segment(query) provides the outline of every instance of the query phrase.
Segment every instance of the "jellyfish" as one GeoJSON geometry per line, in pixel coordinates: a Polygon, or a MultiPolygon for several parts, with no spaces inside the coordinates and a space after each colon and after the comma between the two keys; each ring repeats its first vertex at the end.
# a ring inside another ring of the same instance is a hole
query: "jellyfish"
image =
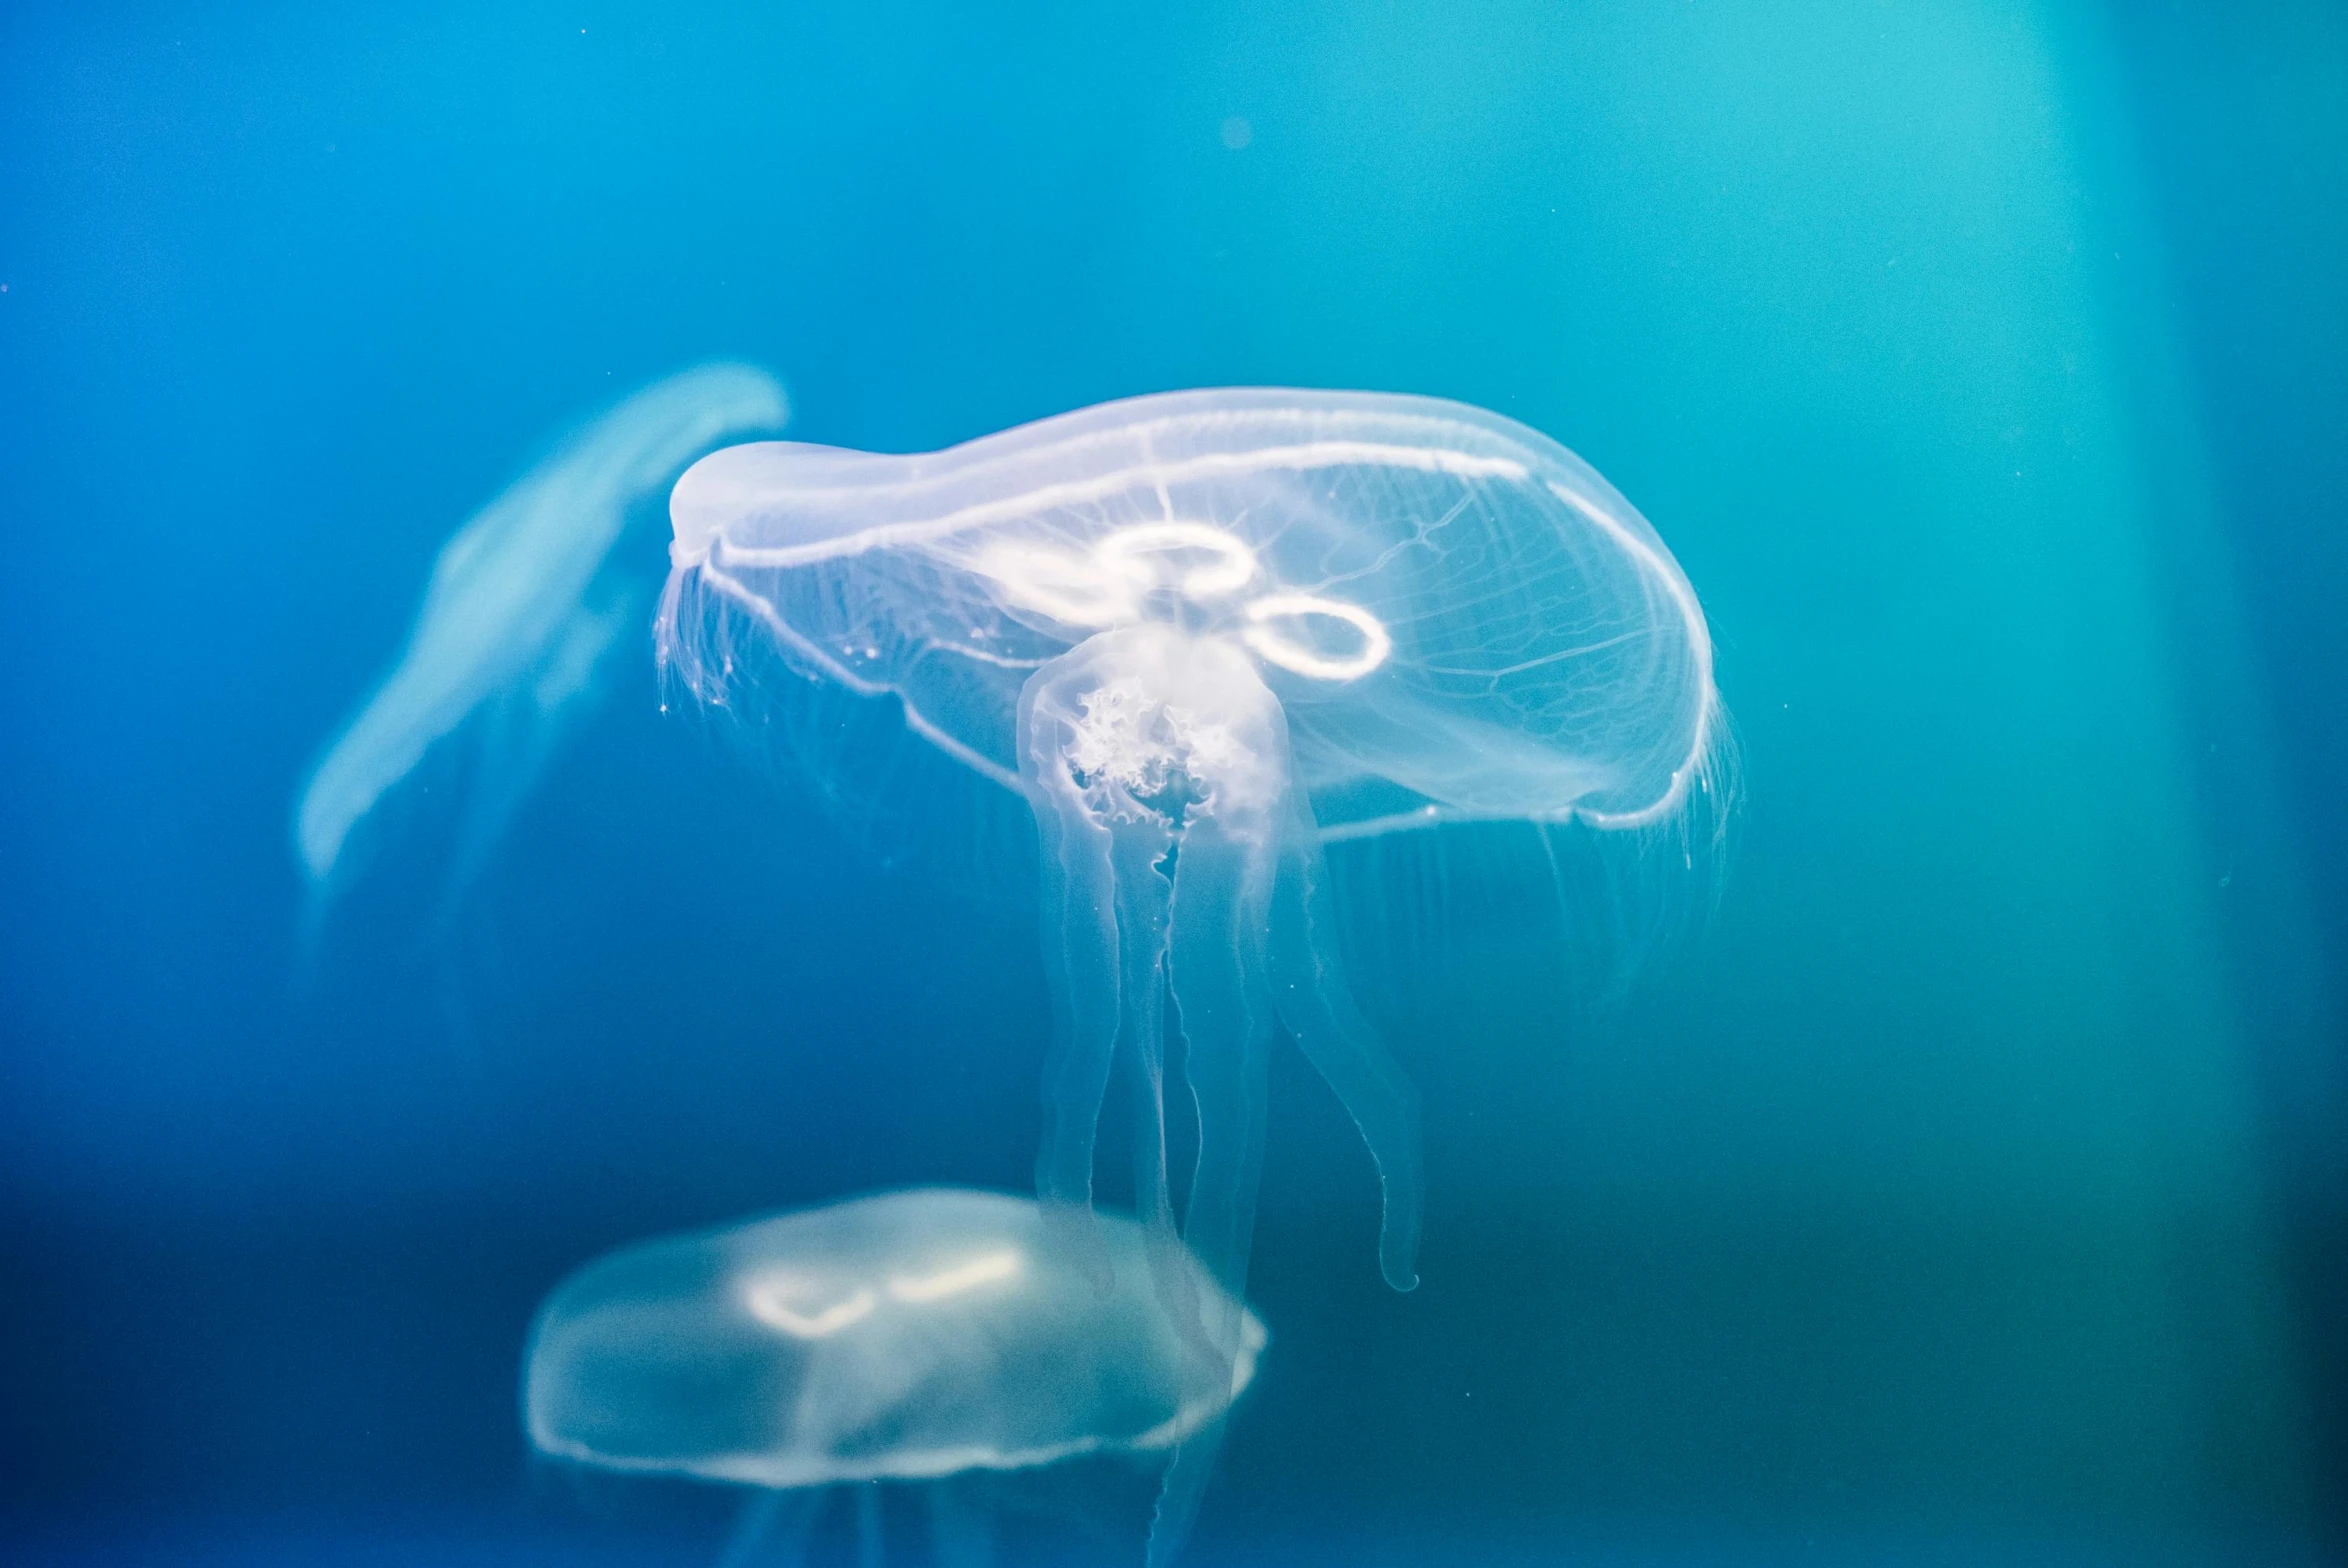
{"type": "MultiPolygon", "coordinates": [[[[989,1524],[952,1483],[979,1472],[1025,1471],[1089,1455],[1155,1455],[1218,1422],[1251,1381],[1267,1332],[1237,1301],[1213,1316],[1234,1334],[1224,1356],[1197,1356],[1147,1284],[1142,1227],[1107,1215],[1099,1223],[1114,1282],[1105,1292],[1055,1240],[1036,1202],[977,1190],[900,1191],[625,1248],[590,1263],[559,1285],[539,1311],[526,1358],[523,1417],[533,1445],[548,1455],[606,1469],[687,1476],[757,1488],[730,1557],[802,1538],[834,1490],[854,1497],[865,1563],[882,1561],[877,1483],[925,1483],[940,1568],[980,1568],[992,1558],[989,1524]]],[[[1198,1290],[1217,1290],[1193,1262],[1198,1290]]]]}
{"type": "Polygon", "coordinates": [[[1229,1291],[1242,1291],[1262,1149],[1267,1050],[1282,1035],[1300,1049],[1353,1116],[1382,1180],[1379,1268],[1398,1291],[1415,1285],[1422,1177],[1414,1094],[1348,987],[1322,844],[1430,831],[1472,821],[1572,822],[1633,836],[1676,820],[1713,781],[1723,732],[1707,626],[1690,583],[1651,526],[1589,466],[1545,436],[1491,412],[1425,397],[1245,388],[1168,393],[1084,409],[930,454],[882,455],[771,441],[724,448],[693,465],[672,492],[672,568],[657,626],[659,657],[705,705],[736,706],[791,686],[755,678],[766,651],[809,685],[895,703],[908,732],[1029,804],[1040,836],[1043,953],[1055,1015],[1036,1188],[1055,1212],[1080,1212],[1092,1195],[1097,1133],[1115,1061],[1128,1061],[1139,1131],[1136,1211],[1145,1226],[1175,1228],[1165,1142],[1168,1038],[1178,1030],[1197,1133],[1180,1236],[1229,1291]]]}
{"type": "Polygon", "coordinates": [[[310,774],[296,803],[293,825],[297,856],[320,907],[340,882],[354,832],[435,748],[463,729],[477,742],[453,884],[458,890],[495,842],[566,735],[594,708],[615,649],[647,621],[657,584],[619,548],[633,515],[692,459],[728,439],[781,429],[788,417],[784,390],[763,371],[718,363],[684,372],[640,390],[579,430],[461,528],[442,549],[400,661],[344,726],[310,774]]]}

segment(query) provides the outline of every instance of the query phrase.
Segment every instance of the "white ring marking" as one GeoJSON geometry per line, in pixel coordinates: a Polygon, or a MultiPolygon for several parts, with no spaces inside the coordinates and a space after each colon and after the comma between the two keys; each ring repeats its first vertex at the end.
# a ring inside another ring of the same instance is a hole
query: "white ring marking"
{"type": "Polygon", "coordinates": [[[1196,566],[1180,577],[1176,584],[1185,595],[1194,599],[1216,598],[1236,591],[1255,578],[1258,566],[1253,553],[1244,542],[1225,530],[1202,523],[1173,521],[1124,527],[1104,536],[1094,547],[1095,557],[1106,571],[1145,588],[1163,580],[1157,566],[1138,556],[1174,550],[1198,550],[1212,553],[1220,559],[1196,566]]]}
{"type": "Polygon", "coordinates": [[[1391,653],[1392,639],[1381,621],[1362,608],[1345,601],[1304,594],[1277,594],[1253,600],[1244,608],[1251,625],[1243,632],[1243,640],[1258,656],[1282,668],[1319,680],[1344,681],[1360,678],[1382,665],[1391,653]],[[1346,622],[1360,634],[1364,645],[1351,657],[1332,658],[1282,637],[1266,623],[1276,618],[1319,615],[1346,622]]]}

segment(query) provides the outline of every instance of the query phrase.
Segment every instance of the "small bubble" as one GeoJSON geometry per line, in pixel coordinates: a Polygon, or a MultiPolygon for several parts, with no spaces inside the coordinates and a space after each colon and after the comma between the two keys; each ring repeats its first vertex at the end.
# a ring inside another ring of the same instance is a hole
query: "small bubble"
{"type": "Polygon", "coordinates": [[[1222,122],[1220,128],[1220,140],[1227,149],[1235,152],[1247,148],[1252,140],[1252,126],[1246,118],[1233,115],[1222,122]]]}

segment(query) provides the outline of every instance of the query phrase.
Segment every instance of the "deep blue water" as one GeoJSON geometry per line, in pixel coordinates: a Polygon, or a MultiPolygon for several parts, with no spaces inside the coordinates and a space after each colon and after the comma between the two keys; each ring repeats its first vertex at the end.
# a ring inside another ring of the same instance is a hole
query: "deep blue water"
{"type": "MultiPolygon", "coordinates": [[[[565,1478],[527,1458],[514,1393],[529,1314],[564,1271],[625,1240],[888,1185],[1026,1181],[1046,1010],[1029,909],[995,864],[905,859],[682,715],[661,715],[648,645],[524,810],[451,924],[436,924],[460,768],[427,775],[392,853],[309,949],[286,818],[304,768],[395,655],[440,543],[563,431],[638,384],[715,357],[766,365],[791,388],[797,439],[914,451],[1127,393],[1222,383],[1362,387],[1455,396],[1529,422],[1584,454],[1654,520],[1706,600],[1743,757],[1744,809],[1716,907],[1615,1003],[1592,964],[1500,899],[1451,906],[1443,962],[1384,978],[1382,1014],[1426,1105],[1431,1193],[1422,1289],[1396,1297],[1375,1274],[1375,1184],[1344,1114],[1296,1060],[1278,1064],[1253,1296],[1278,1338],[1235,1422],[1192,1562],[2332,1562],[2348,1540],[2341,987],[2348,483],[2348,28],[2332,6],[1702,3],[972,7],[883,0],[852,6],[8,6],[0,44],[0,890],[0,1558],[38,1563],[708,1563],[726,1535],[724,1498],[565,1478]]],[[[1077,1547],[1108,1561],[1139,1541],[1136,1517],[1077,1547]]]]}

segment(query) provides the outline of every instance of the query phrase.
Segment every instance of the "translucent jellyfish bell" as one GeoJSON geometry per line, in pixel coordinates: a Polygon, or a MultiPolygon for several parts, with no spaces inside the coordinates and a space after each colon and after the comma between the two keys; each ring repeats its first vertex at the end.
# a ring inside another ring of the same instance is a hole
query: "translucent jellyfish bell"
{"type": "Polygon", "coordinates": [[[980,774],[1026,796],[1042,832],[1045,957],[1058,1015],[1038,1190],[1066,1204],[1089,1199],[1098,1111],[1119,1049],[1141,1069],[1142,1217],[1171,1225],[1161,1138],[1165,1002],[1174,999],[1199,1115],[1199,1159],[1182,1235],[1227,1285],[1243,1280],[1260,1150],[1265,1045],[1278,1032],[1299,1045],[1355,1116],[1385,1183],[1381,1268],[1397,1289],[1414,1284],[1421,1166],[1412,1093],[1355,1006],[1339,958],[1321,843],[1481,819],[1636,829],[1670,821],[1707,782],[1722,729],[1707,628],[1692,588],[1650,525],[1588,466],[1543,435],[1492,413],[1436,399],[1254,388],[1169,394],[1089,408],[935,453],[893,457],[774,442],[731,447],[697,462],[672,493],[672,572],[659,625],[662,656],[706,702],[736,703],[744,649],[762,644],[808,679],[901,703],[907,727],[980,774]]]}
{"type": "MultiPolygon", "coordinates": [[[[1218,1419],[1250,1381],[1267,1336],[1259,1320],[1217,1289],[1193,1261],[1182,1263],[1229,1341],[1202,1356],[1162,1308],[1147,1281],[1165,1266],[1134,1223],[1103,1215],[1100,1227],[1113,1269],[1108,1290],[1054,1240],[1036,1203],[993,1193],[939,1189],[893,1193],[623,1249],[586,1266],[559,1286],[539,1311],[525,1366],[525,1419],[532,1442],[545,1453],[608,1469],[680,1474],[797,1494],[798,1507],[765,1509],[756,1525],[771,1537],[809,1528],[824,1488],[864,1481],[930,1482],[976,1470],[1027,1470],[1088,1454],[1166,1451],[1218,1419]]],[[[984,1521],[940,1512],[941,1562],[984,1560],[984,1521]]]]}
{"type": "Polygon", "coordinates": [[[303,871],[322,895],[337,884],[353,834],[443,740],[469,729],[478,741],[479,763],[467,781],[468,813],[457,883],[494,842],[564,736],[595,705],[612,651],[643,626],[655,593],[652,581],[618,552],[632,514],[692,459],[720,442],[783,427],[788,415],[784,389],[759,369],[722,363],[688,371],[643,388],[576,432],[458,531],[441,550],[401,660],[347,723],[306,780],[294,813],[294,840],[303,871]]]}

